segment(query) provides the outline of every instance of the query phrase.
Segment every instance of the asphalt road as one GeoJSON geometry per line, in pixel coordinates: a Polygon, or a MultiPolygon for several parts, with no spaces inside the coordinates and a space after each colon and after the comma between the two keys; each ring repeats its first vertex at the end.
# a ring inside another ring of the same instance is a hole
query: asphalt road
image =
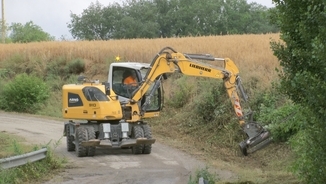
{"type": "MultiPolygon", "coordinates": [[[[96,153],[94,157],[84,157],[80,158],[75,155],[75,152],[67,152],[66,147],[66,137],[63,137],[63,122],[26,115],[0,112],[0,131],[4,131],[24,137],[28,143],[40,145],[44,145],[50,142],[50,146],[55,147],[55,152],[60,156],[66,157],[68,161],[68,167],[62,172],[55,176],[49,181],[43,182],[49,184],[55,183],[72,184],[78,183],[81,184],[85,183],[132,184],[183,184],[188,182],[190,175],[194,175],[196,170],[206,167],[206,164],[183,152],[160,143],[158,139],[153,145],[151,154],[147,155],[133,155],[130,149],[109,149],[97,148],[96,153]]],[[[214,172],[222,179],[228,179],[234,176],[230,171],[216,169],[214,172]]]]}

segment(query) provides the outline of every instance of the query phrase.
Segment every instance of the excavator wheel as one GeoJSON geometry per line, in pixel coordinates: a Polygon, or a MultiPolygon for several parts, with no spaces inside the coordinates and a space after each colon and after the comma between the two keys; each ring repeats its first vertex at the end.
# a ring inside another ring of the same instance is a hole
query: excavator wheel
{"type": "Polygon", "coordinates": [[[74,136],[70,135],[70,126],[68,125],[66,125],[66,134],[67,150],[68,152],[73,151],[75,151],[74,136]]]}
{"type": "MultiPolygon", "coordinates": [[[[147,124],[146,124],[142,125],[142,126],[144,133],[144,137],[148,139],[152,139],[152,135],[150,126],[147,124]]],[[[152,145],[150,144],[144,144],[143,153],[144,154],[150,154],[151,152],[152,145]]]]}
{"type": "MultiPolygon", "coordinates": [[[[139,125],[135,125],[134,127],[133,125],[132,138],[136,139],[139,138],[143,138],[144,136],[144,132],[141,126],[139,125]]],[[[132,147],[132,153],[135,154],[142,154],[143,152],[144,145],[142,144],[138,144],[140,145],[136,145],[132,147]]]]}
{"type": "MultiPolygon", "coordinates": [[[[97,138],[96,137],[95,132],[93,127],[88,127],[86,128],[87,130],[88,137],[86,138],[89,140],[97,138]]],[[[90,156],[91,157],[95,155],[96,147],[94,146],[89,146],[91,147],[87,147],[87,156],[90,156]]]]}
{"type": "Polygon", "coordinates": [[[88,151],[86,147],[85,147],[80,144],[84,141],[87,141],[88,134],[86,128],[82,127],[78,127],[76,130],[76,153],[78,157],[83,157],[87,156],[87,151],[88,151]]]}
{"type": "Polygon", "coordinates": [[[247,145],[246,141],[242,141],[239,145],[240,150],[243,155],[246,156],[248,155],[247,149],[247,145]]]}

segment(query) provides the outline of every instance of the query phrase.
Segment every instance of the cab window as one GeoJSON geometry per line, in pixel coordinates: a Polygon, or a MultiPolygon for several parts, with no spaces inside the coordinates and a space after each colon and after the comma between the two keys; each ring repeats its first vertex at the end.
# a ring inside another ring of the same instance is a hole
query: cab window
{"type": "Polygon", "coordinates": [[[82,90],[85,97],[88,101],[109,101],[108,97],[100,90],[98,88],[94,87],[84,87],[82,90]]]}
{"type": "Polygon", "coordinates": [[[136,81],[136,82],[134,83],[139,84],[139,80],[140,81],[138,77],[137,71],[133,69],[121,67],[114,67],[113,69],[112,84],[112,88],[113,90],[117,95],[125,97],[130,98],[132,93],[137,87],[137,85],[127,85],[123,83],[124,79],[130,75],[133,75],[136,81]]]}

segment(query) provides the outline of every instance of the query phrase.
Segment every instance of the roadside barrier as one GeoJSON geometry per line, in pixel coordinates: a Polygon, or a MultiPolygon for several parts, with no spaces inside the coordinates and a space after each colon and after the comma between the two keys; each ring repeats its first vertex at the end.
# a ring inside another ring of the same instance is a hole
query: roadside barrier
{"type": "Polygon", "coordinates": [[[5,158],[0,159],[0,170],[3,169],[7,169],[11,168],[16,167],[40,160],[46,158],[47,148],[45,148],[32,152],[16,156],[5,158]]]}

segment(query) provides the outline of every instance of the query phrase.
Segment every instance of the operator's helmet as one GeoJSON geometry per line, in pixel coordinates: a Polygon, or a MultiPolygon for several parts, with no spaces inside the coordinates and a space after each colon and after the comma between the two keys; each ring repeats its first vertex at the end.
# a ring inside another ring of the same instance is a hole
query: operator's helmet
{"type": "Polygon", "coordinates": [[[132,75],[132,72],[129,70],[125,70],[123,74],[123,79],[124,79],[132,75]]]}

